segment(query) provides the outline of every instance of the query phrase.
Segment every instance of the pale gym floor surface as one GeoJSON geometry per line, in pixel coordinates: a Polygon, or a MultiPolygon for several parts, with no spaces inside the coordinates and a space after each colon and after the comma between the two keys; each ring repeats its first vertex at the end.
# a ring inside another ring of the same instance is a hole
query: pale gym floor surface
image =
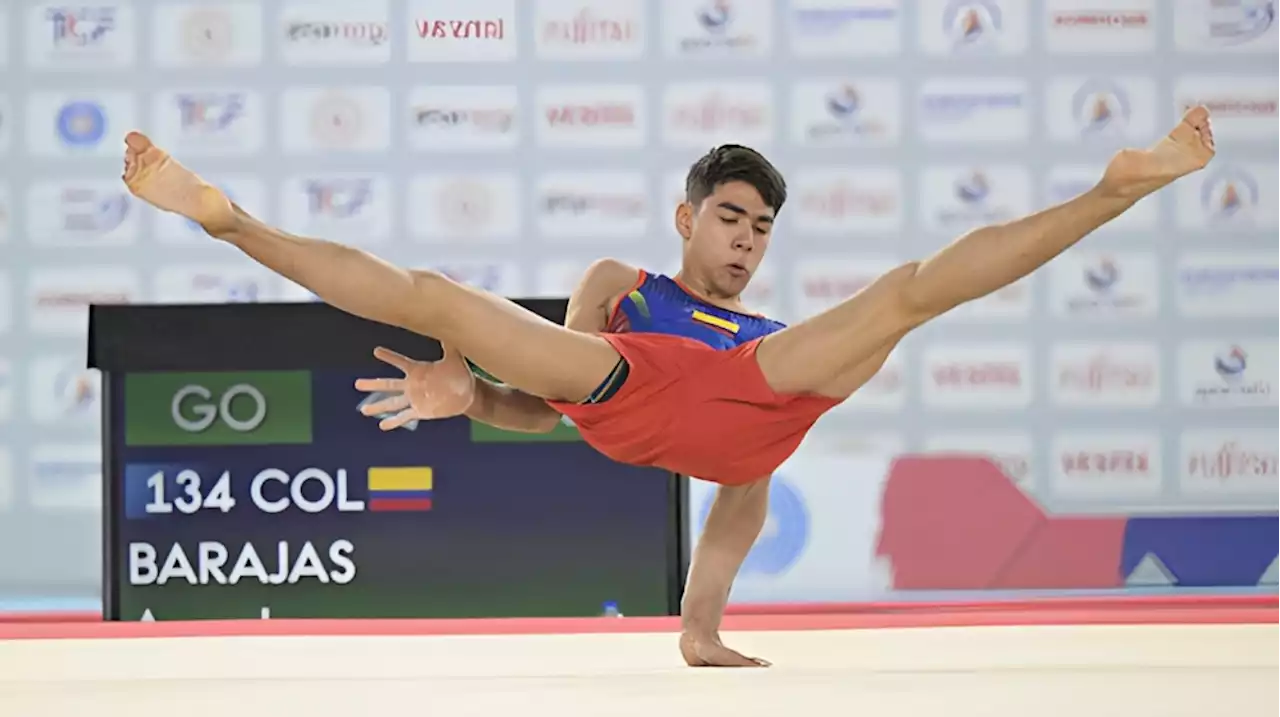
{"type": "MultiPolygon", "coordinates": [[[[0,625],[0,715],[7,717],[290,716],[418,715],[428,717],[523,714],[574,717],[710,715],[804,717],[811,715],[1052,717],[1058,715],[1111,716],[1275,717],[1277,713],[1279,634],[1274,618],[1225,624],[1067,624],[963,626],[920,626],[826,629],[791,629],[786,618],[744,618],[724,634],[728,645],[773,661],[769,669],[689,669],[680,662],[674,632],[594,632],[608,627],[591,622],[589,634],[397,634],[399,621],[381,621],[371,634],[320,634],[362,632],[355,623],[327,631],[332,622],[260,621],[232,636],[191,622],[174,630],[163,623],[51,626],[0,625]]],[[[403,621],[406,632],[421,633],[416,621],[403,621]]]]}

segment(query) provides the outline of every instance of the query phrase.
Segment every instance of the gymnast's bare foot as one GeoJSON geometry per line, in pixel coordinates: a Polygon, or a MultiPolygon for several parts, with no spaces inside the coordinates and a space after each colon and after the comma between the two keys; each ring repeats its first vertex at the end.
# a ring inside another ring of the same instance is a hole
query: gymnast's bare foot
{"type": "Polygon", "coordinates": [[[1215,147],[1208,109],[1197,105],[1186,112],[1177,126],[1165,137],[1148,149],[1126,149],[1117,153],[1107,167],[1099,187],[1106,195],[1129,199],[1138,199],[1159,189],[1181,177],[1204,168],[1215,155],[1215,147]]]}
{"type": "Polygon", "coordinates": [[[230,201],[222,191],[210,185],[170,156],[167,152],[153,144],[149,138],[139,132],[131,132],[126,136],[125,169],[122,179],[133,195],[162,210],[178,214],[199,223],[209,235],[218,236],[234,229],[236,225],[236,214],[230,201]]]}

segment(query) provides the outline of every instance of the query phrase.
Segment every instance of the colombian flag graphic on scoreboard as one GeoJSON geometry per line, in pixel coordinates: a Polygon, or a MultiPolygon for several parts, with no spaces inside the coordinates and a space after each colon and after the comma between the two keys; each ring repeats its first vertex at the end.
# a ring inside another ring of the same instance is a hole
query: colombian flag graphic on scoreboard
{"type": "Polygon", "coordinates": [[[369,510],[374,512],[389,511],[430,511],[432,506],[433,470],[429,467],[369,467],[367,475],[369,510]]]}

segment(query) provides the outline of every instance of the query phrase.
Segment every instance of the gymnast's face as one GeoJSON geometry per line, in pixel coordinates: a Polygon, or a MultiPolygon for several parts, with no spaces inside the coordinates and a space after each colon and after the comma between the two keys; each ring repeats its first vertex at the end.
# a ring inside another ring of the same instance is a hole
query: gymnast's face
{"type": "Polygon", "coordinates": [[[677,229],[685,240],[684,265],[686,270],[696,274],[708,284],[708,288],[723,296],[737,296],[745,289],[767,251],[774,224],[774,209],[767,206],[757,190],[748,183],[735,181],[722,184],[697,207],[687,202],[678,206],[676,214],[677,229]]]}

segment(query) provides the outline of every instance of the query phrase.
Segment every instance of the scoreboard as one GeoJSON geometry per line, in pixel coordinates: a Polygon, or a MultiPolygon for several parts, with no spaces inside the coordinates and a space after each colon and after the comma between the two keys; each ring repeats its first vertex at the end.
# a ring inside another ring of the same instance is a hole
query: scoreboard
{"type": "Polygon", "coordinates": [[[367,395],[354,389],[356,378],[388,374],[385,367],[313,369],[105,372],[107,620],[271,618],[592,616],[615,609],[625,615],[667,615],[677,609],[682,562],[678,552],[677,479],[665,472],[617,464],[589,447],[570,425],[546,434],[511,434],[461,417],[384,432],[358,409],[367,395]]]}

